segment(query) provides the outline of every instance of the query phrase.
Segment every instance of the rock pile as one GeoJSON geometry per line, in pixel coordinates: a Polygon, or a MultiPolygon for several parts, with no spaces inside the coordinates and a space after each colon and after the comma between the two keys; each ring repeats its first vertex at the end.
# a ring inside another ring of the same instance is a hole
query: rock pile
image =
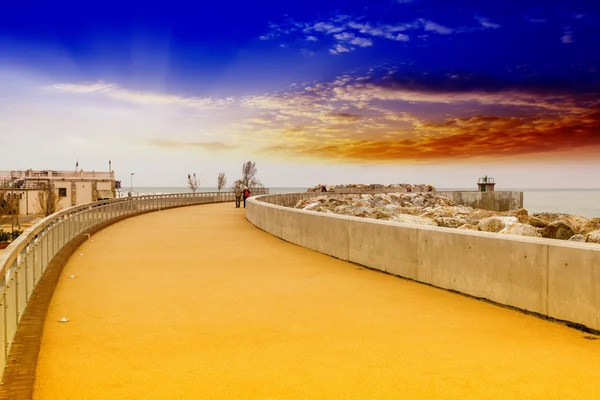
{"type": "Polygon", "coordinates": [[[578,215],[551,213],[537,213],[529,215],[528,211],[523,209],[500,212],[489,211],[458,205],[447,198],[430,192],[420,193],[343,194],[332,196],[320,196],[301,200],[294,206],[296,208],[320,212],[394,221],[411,224],[426,225],[536,237],[540,237],[582,242],[600,243],[600,218],[588,218],[578,215]]]}
{"type": "Polygon", "coordinates": [[[319,184],[314,187],[308,189],[307,192],[316,192],[321,191],[324,186],[329,193],[340,189],[362,191],[379,191],[398,190],[398,192],[406,192],[410,188],[412,192],[431,192],[435,191],[435,186],[424,184],[413,184],[401,183],[399,184],[384,185],[382,184],[367,184],[369,185],[362,184],[332,185],[319,184]]]}

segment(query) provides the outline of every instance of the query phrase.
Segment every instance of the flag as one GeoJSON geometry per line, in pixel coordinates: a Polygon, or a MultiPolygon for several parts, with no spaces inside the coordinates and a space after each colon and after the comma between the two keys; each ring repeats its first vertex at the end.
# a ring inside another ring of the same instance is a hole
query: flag
{"type": "Polygon", "coordinates": [[[76,170],[78,167],[78,161],[77,159],[76,166],[76,170]]]}

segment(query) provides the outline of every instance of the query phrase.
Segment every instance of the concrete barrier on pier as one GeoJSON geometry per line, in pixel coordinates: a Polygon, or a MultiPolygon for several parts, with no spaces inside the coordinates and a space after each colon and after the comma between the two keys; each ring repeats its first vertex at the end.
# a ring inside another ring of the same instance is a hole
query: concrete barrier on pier
{"type": "Polygon", "coordinates": [[[600,331],[600,245],[484,232],[458,230],[449,228],[402,224],[395,222],[329,214],[285,207],[314,193],[257,196],[248,200],[246,218],[257,227],[284,240],[338,258],[406,278],[481,298],[560,320],[582,325],[600,331]]]}
{"type": "Polygon", "coordinates": [[[492,191],[488,192],[468,191],[436,191],[431,193],[446,197],[460,205],[492,211],[508,211],[523,208],[523,192],[513,191],[492,191]]]}

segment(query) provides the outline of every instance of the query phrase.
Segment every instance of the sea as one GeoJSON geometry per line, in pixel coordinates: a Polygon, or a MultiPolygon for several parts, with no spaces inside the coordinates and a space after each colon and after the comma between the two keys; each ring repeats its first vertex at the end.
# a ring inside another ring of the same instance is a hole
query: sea
{"type": "MultiPolygon", "coordinates": [[[[574,214],[582,215],[589,218],[600,217],[600,189],[539,189],[497,188],[497,190],[506,191],[523,191],[524,207],[529,213],[548,212],[574,214]]],[[[145,194],[184,193],[190,192],[190,188],[184,187],[133,187],[134,195],[145,194]]],[[[307,187],[270,187],[269,191],[274,194],[285,193],[306,192],[307,187]]],[[[197,190],[200,192],[214,192],[218,189],[214,187],[202,187],[197,190]]],[[[456,190],[473,191],[473,188],[437,188],[437,190],[456,190]]],[[[121,196],[127,196],[128,188],[121,190],[121,196]]]]}

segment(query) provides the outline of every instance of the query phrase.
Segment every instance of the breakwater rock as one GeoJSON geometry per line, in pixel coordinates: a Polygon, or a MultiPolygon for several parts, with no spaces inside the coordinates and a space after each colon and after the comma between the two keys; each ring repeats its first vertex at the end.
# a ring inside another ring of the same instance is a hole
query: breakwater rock
{"type": "Polygon", "coordinates": [[[398,184],[392,184],[388,185],[378,184],[358,184],[336,185],[319,184],[307,190],[309,192],[319,192],[325,187],[328,192],[334,192],[341,189],[344,190],[369,191],[386,190],[396,190],[399,192],[405,192],[410,189],[413,192],[432,192],[436,190],[432,185],[422,184],[416,184],[400,183],[398,184]]]}
{"type": "Polygon", "coordinates": [[[521,209],[502,212],[489,211],[458,205],[449,199],[434,192],[416,193],[402,193],[360,194],[346,194],[326,195],[304,199],[298,202],[294,208],[327,213],[394,221],[409,224],[426,225],[536,237],[583,242],[600,243],[600,218],[588,218],[578,215],[551,213],[535,213],[530,215],[527,210],[521,209]]]}

